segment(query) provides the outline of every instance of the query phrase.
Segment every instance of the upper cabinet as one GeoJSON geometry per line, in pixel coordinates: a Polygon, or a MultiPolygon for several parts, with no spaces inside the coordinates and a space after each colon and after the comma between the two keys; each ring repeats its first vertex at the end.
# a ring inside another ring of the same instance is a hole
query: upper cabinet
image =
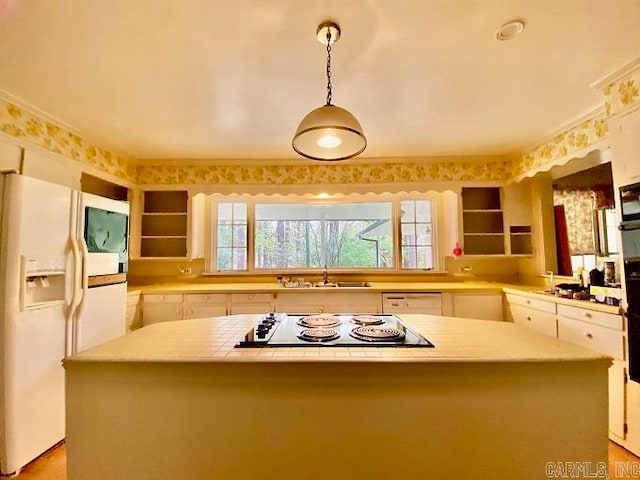
{"type": "Polygon", "coordinates": [[[504,225],[501,197],[501,189],[497,187],[482,187],[480,188],[462,188],[462,209],[465,253],[469,255],[486,255],[505,254],[504,225]]]}
{"type": "Polygon", "coordinates": [[[503,189],[499,187],[484,187],[462,188],[462,212],[465,253],[469,255],[531,255],[533,250],[532,245],[531,210],[531,200],[526,187],[519,185],[511,185],[503,189]]]}
{"type": "Polygon", "coordinates": [[[617,119],[618,128],[612,128],[612,143],[614,172],[615,180],[618,185],[623,185],[640,182],[640,108],[617,119]]]}
{"type": "Polygon", "coordinates": [[[143,195],[143,209],[141,221],[140,252],[140,257],[187,257],[188,209],[188,191],[170,191],[145,191],[143,195]]]}

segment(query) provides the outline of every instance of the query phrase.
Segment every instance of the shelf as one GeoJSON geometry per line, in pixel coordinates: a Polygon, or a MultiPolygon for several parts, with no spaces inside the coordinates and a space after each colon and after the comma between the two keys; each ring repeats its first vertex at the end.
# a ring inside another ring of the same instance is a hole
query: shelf
{"type": "Polygon", "coordinates": [[[463,211],[470,210],[501,210],[501,197],[500,188],[496,187],[482,187],[480,188],[462,188],[461,192],[463,211]]]}
{"type": "Polygon", "coordinates": [[[188,191],[179,191],[168,190],[164,191],[144,191],[144,213],[187,213],[188,195],[188,191]]]}
{"type": "Polygon", "coordinates": [[[490,236],[503,237],[503,233],[465,233],[464,236],[467,237],[492,237],[490,236]]]}
{"type": "Polygon", "coordinates": [[[500,209],[465,209],[464,208],[463,213],[487,213],[502,212],[502,210],[500,209]]]}
{"type": "Polygon", "coordinates": [[[141,221],[141,235],[140,256],[147,258],[183,258],[187,256],[188,214],[188,191],[163,190],[161,191],[145,191],[143,211],[141,221]]]}

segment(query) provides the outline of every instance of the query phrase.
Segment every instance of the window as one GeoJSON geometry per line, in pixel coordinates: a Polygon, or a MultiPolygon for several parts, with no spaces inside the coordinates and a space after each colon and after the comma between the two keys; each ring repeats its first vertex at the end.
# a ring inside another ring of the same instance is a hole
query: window
{"type": "Polygon", "coordinates": [[[393,268],[392,217],[392,205],[389,201],[382,203],[347,203],[323,205],[311,204],[255,204],[255,269],[309,268],[336,267],[371,268],[393,268]]]}
{"type": "MultiPolygon", "coordinates": [[[[428,270],[437,267],[436,242],[447,244],[457,233],[448,228],[436,235],[434,219],[438,198],[435,194],[414,199],[387,194],[378,196],[370,195],[363,201],[356,196],[340,201],[333,199],[323,203],[304,197],[296,197],[288,202],[279,199],[275,201],[265,196],[243,196],[241,201],[213,194],[209,198],[208,203],[211,214],[208,255],[208,271],[246,271],[250,272],[322,269],[326,267],[345,270],[382,269],[397,271],[413,269],[428,270]]],[[[447,197],[443,194],[442,205],[446,205],[447,197]]],[[[457,211],[457,204],[451,204],[453,211],[457,211]]]]}
{"type": "Polygon", "coordinates": [[[217,203],[217,210],[216,252],[217,268],[218,271],[230,270],[247,270],[247,203],[242,203],[234,202],[232,203],[217,203]]]}
{"type": "Polygon", "coordinates": [[[431,202],[424,200],[417,201],[411,200],[401,202],[401,213],[400,217],[401,235],[402,268],[409,269],[432,269],[434,265],[433,259],[432,238],[431,202]]]}

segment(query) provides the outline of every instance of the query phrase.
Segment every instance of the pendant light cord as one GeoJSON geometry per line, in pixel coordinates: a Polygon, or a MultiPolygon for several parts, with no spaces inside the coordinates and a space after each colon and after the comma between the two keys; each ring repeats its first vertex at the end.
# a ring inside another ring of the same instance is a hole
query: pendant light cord
{"type": "Polygon", "coordinates": [[[331,70],[331,31],[328,27],[326,36],[327,38],[327,48],[326,46],[327,54],[326,74],[327,76],[327,91],[326,104],[327,106],[331,105],[332,95],[331,70]]]}

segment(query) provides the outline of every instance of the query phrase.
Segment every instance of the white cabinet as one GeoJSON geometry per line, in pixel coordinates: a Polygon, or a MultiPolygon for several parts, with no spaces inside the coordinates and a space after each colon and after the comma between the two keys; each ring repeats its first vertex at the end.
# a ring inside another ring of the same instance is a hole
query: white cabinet
{"type": "Polygon", "coordinates": [[[261,314],[274,311],[274,295],[271,293],[232,293],[230,296],[230,314],[261,314]]]}
{"type": "Polygon", "coordinates": [[[143,297],[142,322],[144,326],[156,323],[169,321],[182,320],[183,314],[182,295],[176,294],[169,294],[165,295],[155,294],[145,294],[143,297]]]}
{"type": "Polygon", "coordinates": [[[624,318],[620,315],[593,310],[576,305],[557,304],[552,301],[507,293],[506,296],[509,307],[509,311],[513,321],[539,332],[575,344],[592,349],[614,358],[613,364],[609,369],[609,430],[611,438],[620,441],[626,439],[625,425],[627,408],[625,407],[627,386],[626,377],[624,318]]]}
{"type": "Polygon", "coordinates": [[[146,326],[154,323],[179,320],[201,318],[226,315],[227,311],[227,294],[143,294],[142,324],[146,326]]]}
{"type": "Polygon", "coordinates": [[[345,313],[381,313],[380,297],[380,293],[354,292],[330,292],[325,295],[324,303],[326,312],[345,313]]]}
{"type": "Polygon", "coordinates": [[[382,293],[382,308],[384,313],[417,313],[437,315],[442,315],[442,293],[426,293],[382,293]]]}
{"type": "Polygon", "coordinates": [[[616,158],[623,164],[620,170],[623,174],[622,184],[632,183],[640,181],[640,110],[636,110],[620,118],[620,128],[619,135],[615,138],[614,149],[616,158]]]}
{"type": "Polygon", "coordinates": [[[184,319],[192,319],[226,315],[227,311],[227,294],[213,293],[215,294],[186,294],[184,297],[184,319]]]}
{"type": "Polygon", "coordinates": [[[620,360],[624,360],[624,345],[625,339],[622,329],[622,316],[592,311],[558,304],[558,338],[592,349],[620,360]]]}
{"type": "Polygon", "coordinates": [[[275,310],[278,312],[291,313],[380,313],[382,309],[380,302],[380,294],[372,292],[316,291],[318,292],[294,292],[278,293],[275,302],[275,310]]]}
{"type": "Polygon", "coordinates": [[[503,306],[502,293],[457,293],[453,295],[453,316],[458,317],[490,320],[503,321],[503,306]]]}
{"type": "Polygon", "coordinates": [[[513,322],[519,324],[543,334],[557,338],[556,306],[555,302],[515,295],[511,294],[506,295],[510,315],[513,322]]]}
{"type": "Polygon", "coordinates": [[[609,356],[614,357],[613,365],[609,368],[609,432],[620,439],[625,439],[625,412],[626,378],[624,320],[621,315],[599,312],[566,305],[558,305],[558,338],[576,344],[592,349],[609,356]]]}

